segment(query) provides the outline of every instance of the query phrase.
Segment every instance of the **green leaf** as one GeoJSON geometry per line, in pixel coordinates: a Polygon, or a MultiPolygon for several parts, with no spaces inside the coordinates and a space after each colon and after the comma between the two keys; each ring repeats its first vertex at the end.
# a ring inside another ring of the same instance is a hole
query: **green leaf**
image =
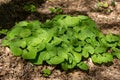
{"type": "Polygon", "coordinates": [[[45,42],[49,42],[51,40],[52,36],[52,34],[47,32],[48,31],[43,30],[42,33],[41,33],[39,38],[45,42]]]}
{"type": "Polygon", "coordinates": [[[11,43],[9,44],[20,48],[25,48],[26,46],[26,41],[22,39],[21,40],[17,39],[13,41],[8,42],[11,43]]]}
{"type": "Polygon", "coordinates": [[[42,44],[42,39],[41,39],[38,37],[30,37],[26,40],[29,40],[28,43],[29,46],[36,46],[40,44],[41,42],[42,44]]]}
{"type": "Polygon", "coordinates": [[[48,52],[46,51],[41,52],[37,53],[37,55],[35,59],[31,60],[30,61],[34,64],[38,65],[43,64],[43,61],[47,60],[46,57],[48,54],[48,52]]]}
{"type": "Polygon", "coordinates": [[[108,6],[108,3],[104,3],[103,6],[103,7],[108,8],[109,4],[108,6]]]}
{"type": "Polygon", "coordinates": [[[61,62],[61,66],[63,70],[67,71],[69,68],[68,67],[68,63],[67,62],[63,62],[62,64],[61,62]]]}
{"type": "Polygon", "coordinates": [[[96,63],[101,64],[102,62],[101,58],[102,60],[102,56],[99,54],[93,54],[95,55],[91,55],[93,56],[91,57],[93,62],[96,63]]]}
{"type": "Polygon", "coordinates": [[[89,53],[87,51],[83,51],[82,54],[82,55],[84,58],[88,58],[89,57],[89,53]]]}
{"type": "Polygon", "coordinates": [[[107,42],[105,39],[105,37],[103,37],[99,39],[99,42],[101,46],[105,46],[108,47],[108,43],[107,42]]]}
{"type": "Polygon", "coordinates": [[[119,41],[120,38],[119,37],[112,34],[107,34],[106,37],[106,41],[111,42],[119,41]]]}
{"type": "Polygon", "coordinates": [[[19,37],[19,33],[21,32],[23,28],[21,27],[17,27],[13,28],[10,32],[9,30],[7,34],[7,39],[12,40],[13,39],[17,39],[15,38],[19,37]]]}
{"type": "Polygon", "coordinates": [[[120,40],[117,44],[117,46],[120,46],[120,40]]]}
{"type": "Polygon", "coordinates": [[[50,12],[52,13],[56,13],[56,9],[54,8],[49,8],[50,12]]]}
{"type": "Polygon", "coordinates": [[[23,9],[28,12],[35,12],[36,10],[36,6],[32,4],[28,4],[24,5],[23,9]]]}
{"type": "Polygon", "coordinates": [[[100,43],[94,38],[96,37],[92,38],[88,38],[84,41],[88,42],[86,43],[89,44],[94,47],[100,46],[100,43]]]}
{"type": "Polygon", "coordinates": [[[90,57],[89,56],[89,53],[92,54],[94,53],[94,48],[92,46],[88,45],[89,46],[84,46],[82,53],[82,55],[86,58],[90,57]]]}
{"type": "Polygon", "coordinates": [[[67,65],[68,69],[71,69],[75,67],[77,63],[77,61],[81,60],[77,58],[79,57],[76,57],[76,54],[74,58],[74,55],[72,53],[68,53],[68,61],[67,59],[68,63],[68,67],[67,65]],[[76,58],[76,59],[75,60],[75,58],[76,58]]]}
{"type": "Polygon", "coordinates": [[[45,58],[47,60],[52,58],[56,56],[57,56],[57,50],[55,49],[51,50],[48,50],[47,53],[48,53],[45,58]]]}
{"type": "Polygon", "coordinates": [[[71,35],[70,37],[72,38],[69,39],[71,44],[74,46],[79,46],[79,44],[77,43],[79,43],[78,39],[71,35]]]}
{"type": "Polygon", "coordinates": [[[81,61],[82,59],[82,55],[81,54],[76,52],[72,52],[73,56],[74,54],[74,59],[77,63],[81,61]]]}
{"type": "Polygon", "coordinates": [[[112,62],[113,60],[113,56],[109,53],[105,53],[101,56],[104,56],[100,59],[102,59],[102,62],[107,63],[108,62],[112,62]]]}
{"type": "Polygon", "coordinates": [[[51,73],[51,72],[48,68],[46,69],[45,69],[41,72],[43,72],[43,76],[48,77],[51,73]]]}
{"type": "Polygon", "coordinates": [[[79,52],[81,52],[82,49],[81,46],[77,46],[79,47],[75,47],[74,50],[74,51],[79,52]]]}
{"type": "Polygon", "coordinates": [[[72,64],[74,57],[71,53],[68,53],[68,61],[71,65],[72,64]]]}
{"type": "Polygon", "coordinates": [[[82,70],[83,70],[87,71],[88,69],[88,65],[86,63],[82,62],[78,63],[77,66],[82,70]]]}
{"type": "Polygon", "coordinates": [[[100,47],[96,47],[94,51],[94,53],[102,53],[106,52],[106,47],[98,46],[100,47]]]}
{"type": "Polygon", "coordinates": [[[120,58],[120,50],[116,48],[114,48],[114,52],[112,54],[118,58],[119,60],[120,58]]]}
{"type": "Polygon", "coordinates": [[[2,39],[2,46],[9,46],[11,42],[10,40],[6,39],[2,39]]]}
{"type": "Polygon", "coordinates": [[[118,43],[116,42],[114,43],[107,43],[107,46],[110,47],[116,47],[118,43]]]}
{"type": "Polygon", "coordinates": [[[37,49],[36,49],[33,47],[30,46],[26,49],[28,50],[23,50],[22,58],[25,59],[35,59],[37,54],[37,49]]]}
{"type": "Polygon", "coordinates": [[[69,44],[70,43],[68,39],[70,38],[66,35],[62,35],[64,36],[61,36],[62,42],[67,43],[65,44],[69,44]]]}
{"type": "Polygon", "coordinates": [[[120,51],[119,48],[113,47],[109,50],[111,50],[115,52],[119,52],[120,51]]]}
{"type": "Polygon", "coordinates": [[[55,48],[52,44],[48,43],[46,43],[46,47],[47,51],[50,51],[54,49],[55,48]]]}
{"type": "Polygon", "coordinates": [[[30,21],[28,25],[27,24],[26,28],[31,30],[34,31],[35,30],[36,31],[37,30],[38,32],[38,28],[40,32],[41,31],[40,26],[41,28],[41,22],[37,20],[32,20],[34,21],[30,21]]]}
{"type": "Polygon", "coordinates": [[[72,63],[68,63],[68,69],[72,69],[76,66],[77,62],[73,59],[73,62],[72,63]]]}
{"type": "Polygon", "coordinates": [[[26,21],[22,21],[18,23],[14,26],[17,27],[23,27],[28,25],[28,22],[26,21]]]}
{"type": "Polygon", "coordinates": [[[61,66],[63,70],[73,69],[76,65],[77,64],[75,60],[74,59],[72,63],[67,62],[63,62],[62,61],[61,66]]]}
{"type": "Polygon", "coordinates": [[[25,29],[21,31],[20,30],[20,35],[22,38],[27,37],[31,35],[31,31],[29,29],[25,29]]]}
{"type": "Polygon", "coordinates": [[[97,35],[93,34],[95,33],[91,31],[88,27],[89,26],[84,26],[81,30],[81,32],[79,34],[79,39],[81,40],[85,40],[87,38],[93,38],[97,35]]]}
{"type": "Polygon", "coordinates": [[[13,55],[16,56],[21,56],[23,52],[22,49],[19,48],[19,47],[12,45],[10,45],[10,50],[11,50],[13,55]]]}
{"type": "Polygon", "coordinates": [[[64,58],[59,56],[56,56],[54,57],[49,60],[47,60],[47,63],[50,64],[54,65],[62,63],[64,60],[64,58]]]}
{"type": "Polygon", "coordinates": [[[37,50],[40,51],[44,50],[45,48],[45,44],[46,43],[42,42],[36,46],[37,50]]]}
{"type": "Polygon", "coordinates": [[[27,45],[26,41],[25,40],[21,40],[21,43],[19,44],[21,48],[25,48],[27,45]]]}
{"type": "Polygon", "coordinates": [[[74,28],[73,26],[73,30],[77,33],[79,33],[81,30],[80,26],[75,26],[74,28]]]}
{"type": "Polygon", "coordinates": [[[59,27],[58,29],[58,33],[59,35],[63,35],[65,33],[66,29],[65,27],[59,27]]]}
{"type": "Polygon", "coordinates": [[[3,29],[1,30],[0,31],[0,36],[2,34],[6,35],[8,31],[7,29],[3,29]]]}
{"type": "Polygon", "coordinates": [[[120,59],[120,52],[115,52],[116,57],[119,59],[120,59]]]}
{"type": "Polygon", "coordinates": [[[61,47],[57,49],[57,53],[58,51],[57,55],[64,58],[64,59],[68,60],[68,51],[63,48],[61,48],[61,47]]]}
{"type": "Polygon", "coordinates": [[[70,27],[74,26],[79,24],[79,21],[80,19],[76,17],[74,17],[63,15],[59,15],[57,16],[53,19],[57,19],[57,22],[63,26],[70,27]]]}
{"type": "Polygon", "coordinates": [[[53,39],[51,44],[55,46],[60,44],[62,40],[60,38],[56,37],[53,38],[55,39],[53,39]]]}
{"type": "Polygon", "coordinates": [[[100,64],[103,63],[111,62],[113,60],[113,56],[109,53],[103,53],[102,55],[98,54],[93,55],[92,58],[93,62],[100,64]]]}
{"type": "Polygon", "coordinates": [[[80,41],[78,42],[79,46],[85,46],[86,44],[86,42],[84,41],[80,41]]]}
{"type": "Polygon", "coordinates": [[[67,52],[71,52],[69,51],[73,50],[73,46],[67,43],[64,43],[64,41],[61,45],[62,49],[63,47],[67,52]]]}

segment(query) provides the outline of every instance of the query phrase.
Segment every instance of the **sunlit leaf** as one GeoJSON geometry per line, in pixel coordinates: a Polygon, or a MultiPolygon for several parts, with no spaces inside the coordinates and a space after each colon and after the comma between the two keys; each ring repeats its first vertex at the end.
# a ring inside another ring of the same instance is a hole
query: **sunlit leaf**
{"type": "Polygon", "coordinates": [[[49,64],[53,64],[54,65],[62,63],[64,60],[64,58],[59,56],[56,56],[54,57],[49,60],[47,60],[48,65],[49,64]]]}
{"type": "Polygon", "coordinates": [[[77,66],[82,70],[86,70],[84,71],[88,70],[88,65],[86,63],[82,62],[78,63],[77,66]]]}

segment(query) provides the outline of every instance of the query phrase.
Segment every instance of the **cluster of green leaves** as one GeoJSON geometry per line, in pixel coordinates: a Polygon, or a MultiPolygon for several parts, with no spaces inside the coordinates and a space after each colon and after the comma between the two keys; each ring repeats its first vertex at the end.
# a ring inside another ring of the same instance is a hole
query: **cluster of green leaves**
{"type": "Polygon", "coordinates": [[[44,77],[48,77],[51,73],[50,69],[47,68],[42,71],[44,77]]]}
{"type": "Polygon", "coordinates": [[[59,14],[63,12],[62,8],[60,7],[52,7],[54,8],[49,8],[50,12],[55,14],[59,14]]]}
{"type": "Polygon", "coordinates": [[[23,9],[28,12],[36,12],[36,6],[33,4],[27,4],[23,6],[23,9]]]}
{"type": "Polygon", "coordinates": [[[99,2],[97,5],[99,9],[101,7],[108,8],[109,4],[108,6],[108,3],[99,2]]]}
{"type": "Polygon", "coordinates": [[[111,13],[113,10],[109,7],[115,7],[116,3],[115,0],[112,0],[110,3],[102,1],[97,3],[97,7],[96,7],[95,11],[103,12],[107,14],[111,13]]]}
{"type": "Polygon", "coordinates": [[[5,35],[6,35],[8,30],[7,29],[4,29],[0,30],[0,35],[4,34],[5,35]]]}
{"type": "Polygon", "coordinates": [[[120,59],[120,35],[115,35],[111,34],[103,35],[99,29],[97,28],[95,23],[93,20],[86,16],[81,15],[76,17],[65,15],[56,15],[52,20],[48,20],[44,23],[42,23],[38,21],[29,21],[31,22],[26,21],[22,21],[16,24],[11,31],[8,32],[6,37],[2,42],[4,46],[9,46],[14,56],[20,56],[24,59],[26,59],[30,61],[34,64],[39,65],[44,63],[45,62],[49,64],[50,65],[61,65],[62,69],[65,70],[71,69],[77,67],[83,70],[88,70],[88,68],[87,64],[83,61],[89,58],[92,58],[92,61],[95,63],[101,64],[102,63],[112,62],[114,56],[120,59]]]}

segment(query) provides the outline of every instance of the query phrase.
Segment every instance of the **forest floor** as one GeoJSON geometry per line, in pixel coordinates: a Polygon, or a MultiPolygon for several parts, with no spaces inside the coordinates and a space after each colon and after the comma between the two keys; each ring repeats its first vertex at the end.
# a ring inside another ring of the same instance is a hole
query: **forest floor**
{"type": "MultiPolygon", "coordinates": [[[[67,14],[76,16],[79,15],[86,15],[92,18],[97,24],[99,29],[105,34],[110,33],[108,32],[115,34],[120,34],[120,0],[114,0],[115,1],[115,5],[113,1],[113,0],[46,0],[48,1],[40,0],[11,0],[0,0],[0,28],[9,29],[15,25],[15,23],[24,20],[33,20],[37,19],[44,22],[47,19],[49,19],[55,16],[57,14],[55,13],[51,13],[49,9],[52,8],[57,8],[59,7],[64,11],[60,14],[67,14]],[[23,6],[27,3],[34,4],[37,8],[37,12],[32,13],[26,12],[23,10],[23,6]],[[98,6],[99,1],[101,1],[108,4],[108,6],[106,7],[99,7],[99,10],[97,4],[98,6]]],[[[8,47],[5,47],[1,46],[1,42],[2,38],[0,38],[0,80],[120,80],[120,60],[116,59],[114,59],[113,64],[109,65],[96,65],[91,62],[91,59],[88,60],[89,69],[90,70],[85,72],[78,69],[75,69],[67,71],[68,72],[63,71],[55,66],[46,65],[42,65],[38,66],[34,65],[27,61],[20,58],[21,57],[16,57],[12,55],[8,47]],[[44,77],[42,71],[47,68],[49,69],[53,72],[52,73],[50,76],[46,77],[44,77]]]]}

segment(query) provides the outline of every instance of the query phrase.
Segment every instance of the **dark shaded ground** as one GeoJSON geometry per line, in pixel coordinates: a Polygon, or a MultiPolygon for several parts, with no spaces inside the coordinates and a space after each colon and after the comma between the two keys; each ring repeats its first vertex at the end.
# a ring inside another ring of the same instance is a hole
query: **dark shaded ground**
{"type": "MultiPolygon", "coordinates": [[[[82,15],[87,15],[93,19],[98,25],[102,32],[106,34],[106,33],[110,32],[116,34],[120,34],[120,2],[119,0],[115,0],[116,4],[115,6],[112,6],[111,3],[112,0],[109,1],[105,0],[100,0],[106,2],[109,4],[109,7],[105,8],[101,8],[101,9],[96,11],[97,7],[95,6],[98,4],[99,0],[50,0],[42,1],[44,0],[13,0],[9,2],[9,0],[0,0],[0,27],[3,28],[10,28],[14,26],[15,22],[18,22],[22,20],[33,20],[37,19],[44,22],[47,19],[53,18],[52,17],[57,14],[51,14],[49,10],[49,8],[54,7],[61,7],[63,11],[62,14],[67,14],[76,16],[77,15],[84,14],[82,15]],[[31,3],[37,6],[37,12],[32,13],[24,11],[23,8],[24,5],[28,3],[31,3]],[[108,9],[112,10],[109,12],[105,11],[108,9]]],[[[82,71],[78,69],[71,70],[68,72],[62,71],[58,68],[54,66],[46,65],[36,66],[24,60],[19,57],[13,57],[9,49],[9,48],[1,46],[1,40],[0,43],[0,80],[120,80],[120,60],[114,59],[113,64],[108,66],[102,65],[94,65],[90,58],[87,62],[89,66],[89,71],[85,72],[82,71]],[[44,68],[49,68],[52,72],[52,74],[47,78],[43,77],[42,72],[44,68]]]]}
{"type": "MultiPolygon", "coordinates": [[[[0,20],[1,18],[0,23],[0,27],[5,28],[12,28],[10,27],[14,26],[15,22],[22,21],[22,20],[26,20],[26,18],[30,15],[32,15],[32,13],[26,12],[23,10],[23,6],[26,4],[32,4],[36,5],[36,7],[42,6],[40,5],[46,1],[42,0],[28,0],[30,1],[26,0],[13,0],[5,4],[4,3],[2,4],[1,2],[0,9],[0,20]]],[[[36,13],[33,14],[36,15],[36,13]]],[[[39,15],[41,15],[40,13],[39,15]]]]}

